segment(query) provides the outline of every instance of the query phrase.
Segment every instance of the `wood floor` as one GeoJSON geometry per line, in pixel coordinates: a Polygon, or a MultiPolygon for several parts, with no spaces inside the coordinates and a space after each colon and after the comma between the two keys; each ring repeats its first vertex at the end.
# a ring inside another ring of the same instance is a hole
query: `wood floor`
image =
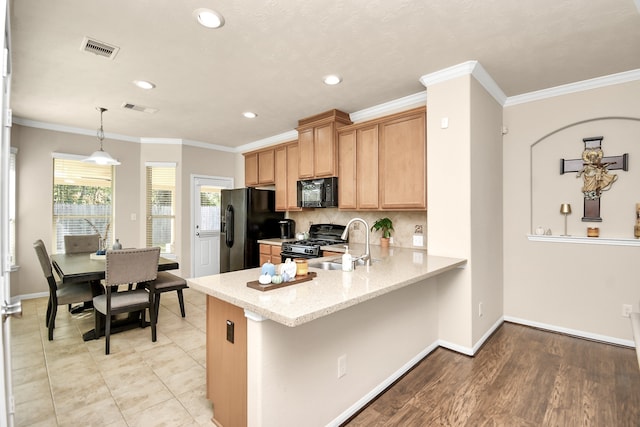
{"type": "Polygon", "coordinates": [[[440,348],[433,352],[406,375],[346,424],[350,427],[367,426],[590,426],[622,427],[640,426],[640,371],[634,350],[590,341],[509,323],[504,323],[473,358],[440,348]]]}

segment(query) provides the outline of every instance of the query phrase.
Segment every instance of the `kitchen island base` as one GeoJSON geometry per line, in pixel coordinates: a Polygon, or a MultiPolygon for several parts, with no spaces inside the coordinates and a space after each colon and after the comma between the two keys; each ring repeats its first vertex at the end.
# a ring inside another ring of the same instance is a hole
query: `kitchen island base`
{"type": "Polygon", "coordinates": [[[290,426],[315,426],[338,425],[346,420],[420,360],[437,347],[438,321],[436,287],[435,278],[424,281],[330,315],[293,328],[253,315],[246,319],[246,363],[243,370],[241,352],[231,364],[228,355],[220,354],[220,347],[214,341],[227,348],[239,345],[238,316],[244,310],[208,296],[207,347],[208,395],[214,406],[214,423],[223,426],[279,427],[290,426]],[[226,316],[231,317],[236,329],[235,345],[226,341],[226,316]],[[237,385],[248,379],[244,403],[247,412],[241,414],[242,389],[237,385]],[[226,414],[229,401],[235,402],[238,410],[229,410],[229,419],[226,414]],[[235,315],[222,312],[231,308],[235,315]]]}

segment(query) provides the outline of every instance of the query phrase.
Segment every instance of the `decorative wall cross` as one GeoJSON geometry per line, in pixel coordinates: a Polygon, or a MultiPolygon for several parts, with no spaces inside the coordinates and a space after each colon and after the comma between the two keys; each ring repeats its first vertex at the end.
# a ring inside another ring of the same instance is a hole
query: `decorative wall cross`
{"type": "Polygon", "coordinates": [[[567,172],[577,172],[577,178],[583,177],[584,213],[582,222],[601,222],[600,211],[600,200],[602,192],[609,190],[618,177],[617,175],[610,174],[608,170],[621,170],[628,171],[628,161],[629,157],[628,153],[618,156],[603,157],[603,153],[601,145],[603,136],[597,137],[583,138],[585,146],[581,159],[577,159],[569,160],[561,159],[560,174],[567,172]]]}

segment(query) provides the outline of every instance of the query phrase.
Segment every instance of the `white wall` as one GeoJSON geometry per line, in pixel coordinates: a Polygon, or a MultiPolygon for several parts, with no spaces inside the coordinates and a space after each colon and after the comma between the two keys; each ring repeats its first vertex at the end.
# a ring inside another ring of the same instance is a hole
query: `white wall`
{"type": "Polygon", "coordinates": [[[580,158],[584,146],[581,138],[604,135],[603,146],[605,155],[630,154],[630,172],[611,171],[619,175],[618,180],[602,199],[601,237],[624,237],[632,239],[635,220],[635,204],[640,202],[638,187],[640,168],[636,161],[640,156],[640,82],[635,81],[512,106],[504,108],[504,123],[510,131],[504,138],[504,312],[506,317],[598,338],[628,341],[632,339],[629,320],[621,316],[622,303],[632,304],[638,310],[640,265],[636,260],[640,254],[640,247],[585,245],[528,241],[527,236],[538,224],[550,228],[554,234],[561,234],[564,226],[559,210],[561,203],[572,203],[573,212],[568,218],[569,234],[585,236],[588,223],[582,222],[581,180],[576,179],[575,174],[559,175],[560,158],[580,158]]]}
{"type": "Polygon", "coordinates": [[[336,414],[353,413],[348,410],[358,402],[361,406],[385,388],[384,382],[402,366],[409,367],[420,359],[414,360],[415,356],[435,349],[437,342],[437,311],[436,284],[440,277],[460,274],[457,270],[433,279],[429,279],[292,329],[268,320],[262,322],[248,321],[248,426],[324,426],[333,420],[336,414]],[[347,358],[347,374],[338,379],[338,358],[343,355],[347,358]],[[288,409],[282,413],[283,401],[288,409]]]}

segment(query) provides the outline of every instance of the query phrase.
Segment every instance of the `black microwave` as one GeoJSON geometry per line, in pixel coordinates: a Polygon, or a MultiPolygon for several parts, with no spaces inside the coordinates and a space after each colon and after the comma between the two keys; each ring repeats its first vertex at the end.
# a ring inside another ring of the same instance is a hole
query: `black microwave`
{"type": "Polygon", "coordinates": [[[307,180],[301,180],[297,182],[297,203],[298,207],[309,208],[315,208],[338,207],[338,177],[331,177],[329,178],[323,178],[307,180]]]}

